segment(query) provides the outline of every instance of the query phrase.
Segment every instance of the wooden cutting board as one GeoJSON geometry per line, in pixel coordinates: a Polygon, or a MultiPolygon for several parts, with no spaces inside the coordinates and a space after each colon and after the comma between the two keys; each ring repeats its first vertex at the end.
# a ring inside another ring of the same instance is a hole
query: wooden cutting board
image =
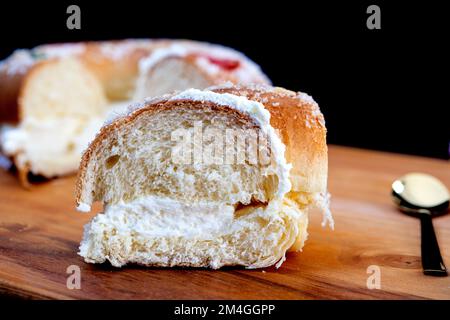
{"type": "MultiPolygon", "coordinates": [[[[396,178],[410,171],[421,171],[436,175],[450,188],[450,163],[446,161],[331,146],[330,151],[329,189],[332,194],[332,206],[336,227],[334,231],[320,226],[321,216],[317,213],[311,215],[310,236],[302,253],[290,253],[280,269],[251,270],[228,268],[217,271],[192,269],[167,269],[132,267],[116,269],[106,265],[85,264],[77,252],[83,226],[94,214],[82,214],[74,210],[74,176],[36,185],[32,191],[22,189],[11,173],[0,171],[0,294],[34,298],[79,299],[305,299],[369,299],[450,298],[450,277],[434,278],[422,274],[420,256],[419,221],[398,212],[390,200],[390,184],[396,178]],[[72,265],[79,266],[81,273],[81,289],[68,289],[66,285],[68,275],[67,268],[72,265]],[[381,289],[367,289],[368,266],[379,266],[381,289]]],[[[450,267],[450,215],[433,219],[445,263],[450,267]]]]}

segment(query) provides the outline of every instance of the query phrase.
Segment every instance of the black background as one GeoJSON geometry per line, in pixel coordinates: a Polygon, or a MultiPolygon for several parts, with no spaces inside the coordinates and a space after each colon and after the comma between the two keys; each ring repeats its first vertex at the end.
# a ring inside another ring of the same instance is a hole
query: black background
{"type": "Polygon", "coordinates": [[[28,48],[42,43],[148,37],[153,38],[186,38],[220,43],[242,51],[261,66],[276,85],[309,93],[318,101],[327,121],[329,143],[340,144],[449,159],[449,101],[445,96],[448,91],[448,39],[446,9],[438,2],[414,3],[410,1],[315,1],[298,3],[277,1],[250,3],[242,1],[177,2],[167,1],[72,1],[46,2],[9,2],[0,4],[0,58],[6,57],[16,48],[28,48]],[[367,8],[372,3],[381,7],[381,30],[368,30],[366,26],[367,8]],[[81,9],[81,30],[66,29],[67,7],[71,4],[78,4],[81,9]]]}

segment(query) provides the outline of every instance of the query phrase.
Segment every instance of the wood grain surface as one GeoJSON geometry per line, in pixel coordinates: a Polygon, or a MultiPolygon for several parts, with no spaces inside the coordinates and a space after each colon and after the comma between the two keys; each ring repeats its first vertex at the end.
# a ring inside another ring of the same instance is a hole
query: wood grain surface
{"type": "MultiPolygon", "coordinates": [[[[18,296],[28,298],[83,299],[420,299],[427,298],[450,299],[450,277],[436,278],[423,275],[421,271],[419,221],[397,211],[391,202],[390,185],[395,178],[412,171],[421,171],[435,175],[450,187],[450,165],[448,161],[330,146],[330,161],[329,188],[332,195],[332,209],[336,224],[335,231],[320,227],[321,216],[318,212],[311,215],[310,236],[302,253],[290,253],[280,269],[251,270],[228,268],[217,271],[192,269],[166,269],[134,267],[115,269],[108,265],[88,265],[77,255],[78,245],[82,235],[82,227],[95,215],[76,212],[74,206],[74,176],[39,184],[31,191],[22,189],[15,176],[8,172],[0,170],[0,295],[18,296]],[[66,271],[71,264],[81,268],[81,289],[68,289],[66,285],[68,275],[66,271]],[[366,284],[368,276],[367,268],[372,265],[379,266],[381,273],[381,289],[368,289],[366,284]]],[[[450,214],[433,220],[444,260],[450,268],[450,214]]]]}

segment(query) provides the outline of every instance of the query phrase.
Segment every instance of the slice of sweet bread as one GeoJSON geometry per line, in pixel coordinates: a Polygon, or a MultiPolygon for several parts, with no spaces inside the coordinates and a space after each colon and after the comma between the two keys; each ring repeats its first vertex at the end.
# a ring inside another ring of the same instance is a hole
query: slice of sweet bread
{"type": "Polygon", "coordinates": [[[326,203],[327,167],[326,131],[323,118],[316,103],[307,95],[269,86],[240,86],[227,85],[202,90],[192,89],[164,96],[135,105],[103,127],[83,156],[77,186],[77,202],[79,211],[89,211],[93,202],[100,201],[104,203],[104,212],[98,215],[86,226],[79,253],[87,262],[100,263],[107,261],[118,267],[131,263],[152,266],[185,266],[218,268],[228,265],[240,265],[250,268],[264,267],[283,262],[286,251],[301,249],[307,236],[308,210],[314,206],[323,207],[326,220],[333,223],[326,203]]]}

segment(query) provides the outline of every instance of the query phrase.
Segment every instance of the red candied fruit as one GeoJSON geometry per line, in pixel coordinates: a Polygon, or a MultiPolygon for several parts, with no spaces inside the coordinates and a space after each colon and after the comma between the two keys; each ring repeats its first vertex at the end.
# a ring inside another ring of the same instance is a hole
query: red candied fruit
{"type": "Polygon", "coordinates": [[[208,59],[209,62],[216,65],[222,69],[228,71],[232,71],[236,69],[240,66],[240,62],[239,60],[219,58],[203,54],[199,54],[196,56],[202,57],[208,59]]]}

